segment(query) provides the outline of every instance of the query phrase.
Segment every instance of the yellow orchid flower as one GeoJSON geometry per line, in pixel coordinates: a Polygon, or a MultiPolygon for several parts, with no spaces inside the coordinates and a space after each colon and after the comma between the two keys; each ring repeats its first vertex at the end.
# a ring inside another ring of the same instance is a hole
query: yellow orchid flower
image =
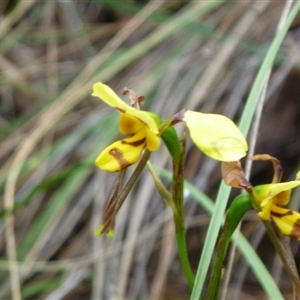
{"type": "Polygon", "coordinates": [[[282,168],[279,160],[269,155],[264,154],[262,155],[257,155],[252,158],[254,160],[267,160],[273,163],[274,172],[273,183],[269,184],[260,185],[253,187],[249,181],[247,180],[239,162],[228,162],[230,163],[223,162],[222,167],[222,175],[225,183],[233,187],[243,188],[252,198],[254,206],[258,212],[258,216],[263,220],[273,220],[281,233],[292,238],[300,240],[300,213],[288,209],[283,207],[289,203],[292,189],[300,185],[300,172],[296,175],[296,180],[280,183],[282,172],[282,168]]]}
{"type": "Polygon", "coordinates": [[[169,137],[163,135],[167,129],[179,122],[185,122],[190,132],[192,139],[198,148],[208,156],[216,160],[225,161],[232,161],[237,160],[245,156],[248,149],[247,143],[244,137],[238,128],[231,120],[224,116],[216,114],[208,114],[187,110],[183,110],[168,119],[159,127],[153,116],[150,112],[142,111],[128,105],[118,97],[112,89],[103,83],[99,82],[94,84],[92,96],[98,97],[107,104],[115,108],[121,113],[119,125],[119,129],[122,134],[130,135],[129,137],[114,143],[105,149],[98,157],[95,162],[98,167],[107,171],[120,171],[137,162],[145,146],[151,152],[156,151],[160,145],[160,141],[159,137],[161,136],[169,149],[175,148],[171,141],[172,137],[168,132],[169,137]]]}
{"type": "MultiPolygon", "coordinates": [[[[229,119],[224,116],[213,114],[207,114],[195,112],[188,110],[183,110],[164,121],[161,120],[159,116],[149,112],[139,110],[139,105],[143,99],[135,95],[133,91],[126,89],[122,93],[129,94],[133,107],[122,101],[110,87],[100,82],[93,85],[93,91],[92,95],[97,97],[110,106],[120,111],[119,132],[129,136],[115,142],[102,151],[95,161],[96,166],[104,170],[113,172],[120,171],[137,162],[141,155],[142,151],[146,148],[151,152],[156,151],[159,147],[161,137],[164,142],[173,160],[173,164],[177,166],[181,163],[182,155],[182,144],[173,126],[179,122],[185,122],[190,132],[192,139],[197,146],[202,151],[208,156],[214,159],[224,161],[228,161],[239,159],[245,155],[247,150],[247,142],[235,124],[229,119]]],[[[126,188],[122,189],[122,180],[118,179],[116,187],[106,207],[104,214],[103,221],[96,232],[96,236],[104,233],[112,235],[116,215],[130,190],[128,186],[132,187],[137,177],[133,177],[133,180],[129,180],[126,184],[126,188]]],[[[139,176],[142,167],[135,169],[139,171],[134,176],[139,176]]]]}
{"type": "Polygon", "coordinates": [[[298,180],[282,183],[275,183],[262,185],[254,187],[255,193],[255,199],[256,203],[260,204],[261,211],[257,214],[261,219],[266,220],[272,219],[275,223],[282,234],[296,239],[300,239],[300,213],[282,207],[288,204],[290,200],[291,190],[296,187],[300,185],[300,181],[298,180]]]}
{"type": "Polygon", "coordinates": [[[100,168],[104,170],[113,172],[122,170],[137,162],[142,152],[145,147],[152,152],[157,150],[160,144],[160,140],[158,136],[158,127],[151,115],[148,112],[142,111],[128,105],[120,99],[110,87],[102,83],[99,82],[94,84],[92,96],[98,97],[107,104],[117,109],[121,113],[119,125],[119,129],[122,134],[131,135],[129,137],[114,143],[105,149],[96,159],[95,164],[100,168]]]}

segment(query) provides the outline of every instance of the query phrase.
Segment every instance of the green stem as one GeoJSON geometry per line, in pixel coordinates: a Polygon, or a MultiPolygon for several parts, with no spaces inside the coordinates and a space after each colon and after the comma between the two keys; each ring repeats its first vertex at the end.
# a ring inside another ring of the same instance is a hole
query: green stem
{"type": "Polygon", "coordinates": [[[175,208],[173,199],[171,194],[164,185],[155,171],[150,161],[147,162],[147,167],[152,177],[156,188],[160,195],[167,205],[171,208],[173,212],[176,211],[176,208],[175,208]]]}
{"type": "Polygon", "coordinates": [[[185,134],[182,139],[181,144],[175,143],[174,140],[178,136],[173,136],[173,132],[168,132],[172,134],[171,139],[165,139],[164,142],[172,142],[174,144],[170,146],[175,146],[177,155],[173,156],[172,153],[173,170],[172,189],[172,193],[169,192],[159,178],[152,167],[151,163],[148,162],[147,166],[153,179],[158,192],[165,201],[168,206],[172,209],[176,235],[176,239],[178,251],[181,263],[185,277],[190,288],[192,291],[194,284],[194,276],[190,266],[187,250],[186,240],[185,236],[184,217],[183,192],[184,194],[184,171],[185,149],[185,134]]]}
{"type": "MultiPolygon", "coordinates": [[[[191,269],[188,257],[186,242],[185,235],[184,223],[183,212],[183,204],[176,206],[172,195],[166,188],[157,175],[152,166],[150,162],[148,162],[147,165],[149,171],[153,179],[158,192],[162,198],[166,203],[172,209],[176,235],[176,239],[178,251],[183,271],[189,286],[192,290],[194,283],[194,276],[191,269]]],[[[178,205],[178,201],[183,201],[183,196],[181,197],[179,192],[176,199],[178,205]],[[181,200],[178,199],[179,196],[181,200]]],[[[182,187],[182,194],[183,192],[183,185],[181,184],[176,185],[173,181],[173,186],[177,186],[180,190],[182,187]]],[[[179,179],[176,179],[177,184],[179,179]]]]}
{"type": "Polygon", "coordinates": [[[183,217],[180,223],[179,219],[180,220],[179,216],[174,213],[174,219],[176,234],[176,239],[178,251],[183,271],[190,289],[192,290],[195,281],[193,272],[192,272],[188,256],[187,249],[185,233],[183,219],[183,217]]]}
{"type": "Polygon", "coordinates": [[[227,235],[228,221],[224,226],[222,234],[220,239],[217,245],[216,250],[215,258],[214,258],[212,266],[212,272],[209,284],[208,291],[206,298],[210,300],[217,299],[219,292],[220,283],[223,272],[223,263],[227,250],[228,243],[226,242],[227,238],[227,235]]]}
{"type": "Polygon", "coordinates": [[[173,209],[173,214],[176,232],[176,238],[179,255],[184,273],[186,277],[189,287],[193,289],[195,279],[193,273],[191,269],[190,264],[188,257],[187,250],[185,234],[184,217],[184,207],[183,202],[184,198],[183,194],[184,192],[184,174],[185,152],[185,135],[184,135],[181,142],[182,146],[181,149],[181,153],[179,161],[173,160],[173,169],[172,192],[172,196],[174,203],[175,209],[173,209]]]}
{"type": "Polygon", "coordinates": [[[241,220],[244,215],[248,210],[252,209],[252,200],[248,194],[241,194],[234,199],[226,213],[225,223],[223,227],[219,242],[218,242],[212,267],[212,272],[208,288],[206,299],[211,300],[218,299],[219,288],[222,275],[223,263],[232,236],[234,232],[241,220]]]}

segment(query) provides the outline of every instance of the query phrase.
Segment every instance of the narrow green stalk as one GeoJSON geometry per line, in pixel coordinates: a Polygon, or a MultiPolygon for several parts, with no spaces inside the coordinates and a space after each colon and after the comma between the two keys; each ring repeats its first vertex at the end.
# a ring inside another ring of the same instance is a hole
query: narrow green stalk
{"type": "MultiPolygon", "coordinates": [[[[194,276],[192,271],[190,265],[188,257],[184,225],[183,206],[184,205],[180,203],[183,201],[183,196],[181,196],[180,196],[181,200],[176,198],[176,203],[180,204],[177,207],[171,193],[168,191],[154,170],[150,162],[148,162],[147,165],[149,171],[154,181],[157,190],[162,198],[166,203],[172,209],[175,228],[177,246],[182,268],[188,284],[191,290],[192,290],[194,283],[194,276]]],[[[176,178],[176,183],[172,185],[179,188],[184,185],[178,183],[180,182],[176,178]]],[[[183,189],[182,191],[182,195],[183,195],[183,189]]],[[[180,195],[179,191],[178,195],[180,195]]]]}
{"type": "Polygon", "coordinates": [[[226,255],[227,250],[227,246],[228,244],[226,242],[227,238],[227,234],[228,222],[226,222],[224,226],[223,231],[220,238],[216,248],[216,252],[212,267],[212,272],[210,280],[207,294],[206,299],[212,300],[217,299],[219,292],[219,290],[221,278],[223,274],[223,262],[226,255]]]}
{"type": "Polygon", "coordinates": [[[153,168],[153,167],[150,161],[147,162],[147,167],[152,177],[157,190],[162,198],[165,202],[167,205],[171,207],[173,212],[176,211],[176,208],[175,208],[173,199],[171,193],[170,193],[162,182],[157,174],[153,168]]]}
{"type": "Polygon", "coordinates": [[[173,169],[172,192],[172,196],[176,210],[173,210],[174,216],[174,220],[176,232],[176,237],[177,245],[182,266],[189,286],[192,291],[194,284],[194,276],[190,266],[190,263],[188,258],[186,242],[185,234],[184,217],[184,207],[183,203],[184,197],[183,195],[184,191],[184,174],[185,152],[185,136],[183,136],[181,143],[182,144],[181,151],[180,159],[178,162],[173,160],[173,169]]]}
{"type": "Polygon", "coordinates": [[[218,299],[219,290],[223,267],[223,262],[227,252],[230,241],[234,232],[241,220],[244,215],[248,210],[252,209],[252,200],[248,194],[241,194],[234,199],[226,213],[225,221],[219,241],[217,245],[212,267],[212,272],[208,288],[206,299],[211,300],[218,299]]]}
{"type": "Polygon", "coordinates": [[[178,216],[177,215],[176,217],[174,213],[174,220],[176,233],[176,239],[178,251],[182,267],[188,284],[191,291],[194,285],[194,275],[191,269],[187,251],[186,239],[185,234],[183,219],[182,218],[182,223],[180,224],[178,216]]]}
{"type": "Polygon", "coordinates": [[[185,139],[185,135],[183,138],[182,144],[179,148],[175,145],[179,151],[179,156],[172,156],[173,160],[173,170],[172,189],[172,193],[169,192],[156,173],[153,168],[149,161],[147,164],[148,169],[153,179],[156,188],[162,198],[171,209],[172,209],[175,228],[177,247],[180,260],[183,271],[188,284],[191,290],[193,289],[195,279],[190,264],[188,256],[186,242],[184,224],[183,196],[184,184],[184,173],[185,139]]]}

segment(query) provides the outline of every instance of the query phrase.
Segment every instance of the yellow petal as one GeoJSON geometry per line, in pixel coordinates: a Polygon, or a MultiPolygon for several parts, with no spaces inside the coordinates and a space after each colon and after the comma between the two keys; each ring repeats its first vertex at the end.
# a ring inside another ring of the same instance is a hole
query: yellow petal
{"type": "Polygon", "coordinates": [[[272,201],[267,201],[269,202],[266,202],[264,206],[261,207],[261,211],[258,214],[259,217],[264,220],[269,220],[271,216],[271,209],[273,205],[272,201]]]}
{"type": "MultiPolygon", "coordinates": [[[[260,203],[261,210],[262,211],[258,213],[259,217],[264,220],[269,220],[270,218],[271,211],[274,205],[275,206],[277,205],[275,204],[281,205],[285,205],[289,202],[291,190],[288,190],[281,192],[273,197],[268,196],[268,193],[267,196],[265,198],[261,198],[264,200],[260,203]]],[[[258,193],[256,193],[256,201],[257,199],[259,203],[260,202],[259,197],[262,195],[258,193]]]]}
{"type": "Polygon", "coordinates": [[[94,84],[92,96],[95,96],[99,98],[103,101],[110,106],[115,108],[119,110],[120,112],[124,113],[126,112],[134,116],[139,119],[148,126],[152,132],[158,134],[158,129],[157,125],[151,115],[144,111],[138,110],[128,105],[118,97],[116,93],[108,86],[100,82],[94,84]]]}
{"type": "Polygon", "coordinates": [[[224,116],[215,114],[206,114],[187,110],[184,115],[183,119],[188,127],[193,141],[201,151],[202,151],[208,156],[214,159],[222,161],[235,161],[245,156],[248,149],[247,143],[244,137],[236,125],[231,120],[224,116]]]}
{"type": "MultiPolygon", "coordinates": [[[[269,194],[272,197],[284,191],[287,191],[292,189],[300,185],[300,181],[296,180],[298,181],[293,181],[281,183],[279,183],[271,185],[271,188],[269,194]]],[[[281,202],[277,202],[277,204],[285,205],[289,202],[285,202],[284,199],[281,199],[281,202]]]]}
{"type": "Polygon", "coordinates": [[[268,200],[273,199],[272,201],[276,204],[283,206],[287,204],[289,202],[291,189],[292,189],[300,185],[300,181],[289,181],[291,182],[277,183],[261,185],[255,187],[255,191],[257,195],[257,201],[262,202],[261,205],[265,205],[265,202],[270,201],[268,200]]]}
{"type": "Polygon", "coordinates": [[[146,127],[145,128],[145,134],[147,142],[147,149],[152,152],[156,151],[159,147],[160,143],[160,138],[150,130],[146,127]]]}
{"type": "Polygon", "coordinates": [[[97,158],[95,162],[95,165],[102,169],[107,171],[114,172],[124,169],[138,161],[142,151],[146,145],[146,138],[144,134],[144,131],[140,131],[140,132],[133,136],[114,143],[105,149],[97,158]]]}
{"type": "Polygon", "coordinates": [[[276,225],[282,234],[298,240],[300,240],[300,214],[294,211],[273,205],[271,212],[271,216],[276,225]]]}
{"type": "Polygon", "coordinates": [[[290,199],[291,194],[291,190],[289,189],[290,190],[286,190],[279,193],[273,197],[271,198],[273,203],[276,205],[284,206],[288,204],[290,199]]]}
{"type": "Polygon", "coordinates": [[[119,127],[119,131],[123,134],[134,134],[142,130],[146,127],[144,123],[134,116],[130,114],[126,113],[124,113],[120,115],[119,127]]]}

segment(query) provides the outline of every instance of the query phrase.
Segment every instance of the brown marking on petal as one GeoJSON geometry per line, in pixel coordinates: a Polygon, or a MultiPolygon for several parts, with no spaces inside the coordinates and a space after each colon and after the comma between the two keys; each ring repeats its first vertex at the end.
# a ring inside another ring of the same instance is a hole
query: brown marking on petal
{"type": "MultiPolygon", "coordinates": [[[[293,228],[290,234],[288,234],[288,236],[294,239],[299,240],[300,238],[300,218],[295,222],[293,222],[293,228]]],[[[271,215],[276,217],[281,218],[285,216],[293,215],[293,211],[289,210],[285,213],[283,213],[283,214],[271,211],[271,215]]]]}
{"type": "Polygon", "coordinates": [[[116,148],[114,148],[110,150],[109,153],[111,155],[117,160],[120,166],[120,168],[121,170],[129,166],[129,164],[126,160],[125,158],[124,160],[123,153],[121,151],[116,148]]]}
{"type": "Polygon", "coordinates": [[[130,145],[134,147],[137,147],[145,143],[146,142],[146,138],[144,138],[133,142],[129,142],[122,140],[121,143],[124,144],[130,145]]]}
{"type": "Polygon", "coordinates": [[[285,213],[280,213],[272,211],[271,210],[271,215],[275,217],[281,218],[285,216],[292,215],[293,215],[293,211],[289,210],[285,213]]]}
{"type": "Polygon", "coordinates": [[[294,225],[293,229],[289,236],[292,238],[299,240],[300,236],[300,219],[296,219],[298,220],[294,223],[294,225]]]}
{"type": "Polygon", "coordinates": [[[125,113],[126,111],[117,107],[113,107],[121,113],[125,113]]]}

